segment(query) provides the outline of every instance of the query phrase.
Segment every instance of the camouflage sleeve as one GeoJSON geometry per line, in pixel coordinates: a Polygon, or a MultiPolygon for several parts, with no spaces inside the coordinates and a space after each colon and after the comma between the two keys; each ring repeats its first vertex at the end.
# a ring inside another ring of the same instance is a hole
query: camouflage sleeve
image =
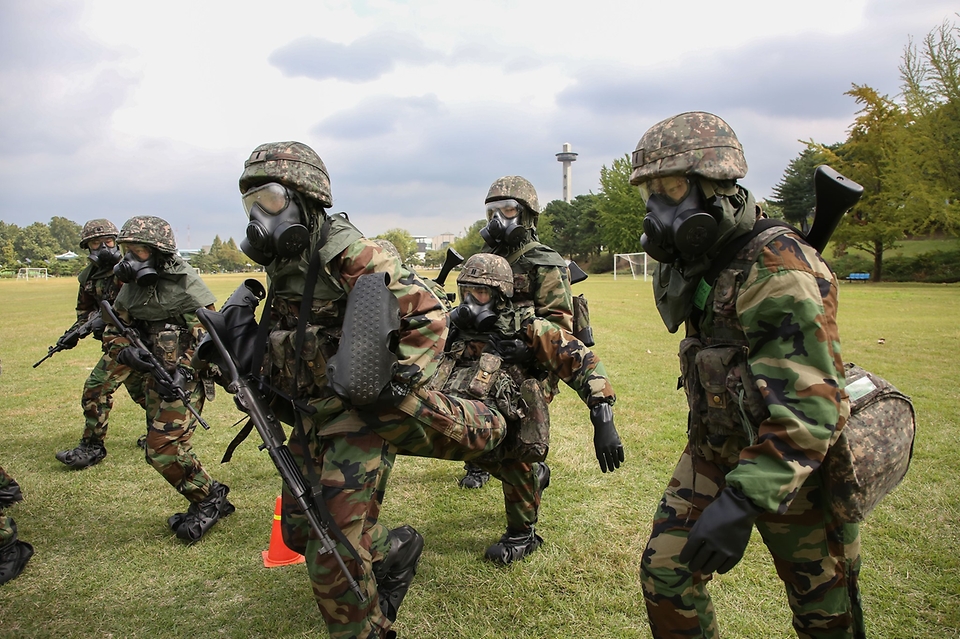
{"type": "Polygon", "coordinates": [[[769,512],[784,512],[807,477],[819,467],[828,448],[844,425],[849,412],[836,318],[838,298],[837,279],[813,248],[791,235],[777,237],[767,245],[748,274],[737,300],[737,311],[749,343],[748,361],[751,373],[771,416],[760,424],[757,441],[741,451],[738,466],[726,476],[728,484],[740,488],[755,504],[769,512]]]}
{"type": "Polygon", "coordinates": [[[413,384],[428,380],[434,373],[442,358],[447,332],[446,314],[440,301],[420,277],[410,270],[396,257],[371,240],[364,238],[351,244],[340,254],[338,263],[341,283],[348,294],[360,276],[367,273],[384,272],[389,274],[390,280],[388,287],[398,299],[401,317],[400,338],[397,353],[400,365],[399,380],[404,383],[413,384]]]}
{"type": "Polygon", "coordinates": [[[97,299],[87,291],[82,284],[79,288],[76,309],[77,320],[68,330],[75,328],[86,322],[90,314],[99,310],[99,304],[97,299]]]}
{"type": "Polygon", "coordinates": [[[568,332],[573,333],[573,303],[568,270],[557,266],[541,266],[536,269],[536,279],[534,298],[535,311],[537,316],[553,323],[560,328],[568,332]]]}
{"type": "Polygon", "coordinates": [[[525,342],[531,346],[540,367],[556,375],[577,392],[581,399],[590,407],[603,402],[613,403],[616,399],[615,394],[602,362],[593,351],[570,333],[559,329],[553,323],[537,318],[524,323],[523,329],[525,342]]]}

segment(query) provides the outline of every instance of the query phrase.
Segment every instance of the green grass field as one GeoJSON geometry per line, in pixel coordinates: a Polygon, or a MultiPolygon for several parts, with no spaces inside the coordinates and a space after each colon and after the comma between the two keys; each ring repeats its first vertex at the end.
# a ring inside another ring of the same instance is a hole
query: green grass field
{"type": "MultiPolygon", "coordinates": [[[[111,422],[107,459],[93,468],[71,472],[54,459],[54,451],[76,445],[83,424],[78,395],[100,351],[91,339],[32,368],[73,319],[76,280],[0,281],[0,360],[0,462],[21,484],[27,500],[9,510],[37,552],[22,576],[0,588],[0,637],[326,637],[303,566],[264,569],[260,554],[268,545],[279,480],[269,458],[248,439],[227,465],[218,464],[240,417],[225,392],[203,412],[213,429],[196,433],[193,446],[214,477],[230,486],[237,513],[219,523],[201,542],[187,547],[166,528],[166,517],[187,505],[146,462],[134,442],[144,429],[143,413],[120,389],[111,422]]],[[[544,496],[539,531],[546,544],[527,560],[505,569],[482,561],[483,550],[504,531],[502,496],[495,480],[478,492],[458,489],[459,464],[408,458],[398,459],[381,516],[389,527],[409,523],[425,534],[426,546],[416,579],[400,611],[397,629],[402,638],[649,637],[638,571],[652,513],[684,444],[684,398],[676,389],[678,336],[667,334],[652,303],[650,282],[596,275],[574,288],[589,297],[598,347],[620,397],[614,413],[626,449],[627,461],[616,473],[601,474],[594,457],[588,411],[567,388],[553,405],[552,481],[544,496]]],[[[844,357],[890,380],[915,400],[919,429],[912,468],[903,484],[877,508],[863,527],[862,590],[868,634],[873,638],[960,637],[960,285],[842,285],[840,315],[844,357]]],[[[755,534],[744,560],[732,571],[713,580],[712,591],[724,637],[793,637],[785,596],[760,538],[755,534]]],[[[205,277],[221,303],[243,278],[237,274],[205,277]]]]}

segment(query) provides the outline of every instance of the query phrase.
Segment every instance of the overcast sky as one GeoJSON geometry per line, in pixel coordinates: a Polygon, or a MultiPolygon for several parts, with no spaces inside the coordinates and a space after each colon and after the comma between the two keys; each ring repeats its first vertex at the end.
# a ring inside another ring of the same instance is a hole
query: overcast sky
{"type": "Polygon", "coordinates": [[[535,183],[542,205],[561,197],[562,169],[555,156],[568,141],[579,156],[573,167],[573,194],[598,191],[600,167],[633,150],[643,131],[659,120],[689,109],[715,112],[733,126],[745,148],[750,173],[741,181],[759,197],[767,197],[807,138],[826,143],[842,141],[858,107],[845,93],[856,82],[893,97],[900,89],[898,65],[910,36],[917,42],[945,19],[958,22],[956,1],[924,0],[687,0],[683,2],[604,0],[411,0],[193,1],[133,2],[126,0],[0,0],[0,220],[22,226],[61,215],[77,222],[104,216],[119,225],[135,214],[157,215],[172,222],[181,249],[209,244],[214,236],[242,238],[246,222],[240,207],[236,181],[252,148],[269,141],[300,140],[318,151],[330,171],[335,211],[344,210],[368,237],[399,226],[416,235],[459,234],[482,215],[483,199],[491,182],[502,175],[521,174],[535,183]]]}

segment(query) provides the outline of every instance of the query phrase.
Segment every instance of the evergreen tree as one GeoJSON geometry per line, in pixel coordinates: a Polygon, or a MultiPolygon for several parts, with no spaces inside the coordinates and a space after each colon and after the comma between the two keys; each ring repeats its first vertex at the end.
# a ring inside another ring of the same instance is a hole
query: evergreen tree
{"type": "Polygon", "coordinates": [[[633,168],[628,154],[622,157],[615,159],[609,169],[605,164],[601,169],[600,181],[601,187],[598,195],[597,208],[601,240],[607,250],[616,253],[641,252],[640,237],[643,233],[642,222],[647,210],[637,188],[628,183],[633,168]]]}

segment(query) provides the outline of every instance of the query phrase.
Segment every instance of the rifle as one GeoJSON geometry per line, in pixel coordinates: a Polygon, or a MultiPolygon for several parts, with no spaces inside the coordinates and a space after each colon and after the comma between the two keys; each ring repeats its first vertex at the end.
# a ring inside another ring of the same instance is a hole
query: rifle
{"type": "Polygon", "coordinates": [[[821,254],[844,214],[858,202],[864,191],[862,186],[839,173],[827,165],[821,165],[816,168],[814,180],[816,202],[814,219],[811,229],[806,235],[807,242],[821,254]]]}
{"type": "Polygon", "coordinates": [[[72,348],[65,345],[68,341],[73,341],[75,337],[77,341],[86,337],[93,332],[97,325],[101,320],[101,315],[100,311],[96,311],[82,324],[72,329],[67,330],[58,340],[56,345],[48,347],[48,353],[40,360],[33,365],[34,369],[58,352],[72,348]]]}
{"type": "Polygon", "coordinates": [[[261,437],[263,443],[259,448],[267,450],[281,477],[307,518],[312,531],[320,541],[321,546],[317,553],[333,555],[350,588],[362,603],[366,597],[344,563],[342,558],[336,551],[336,542],[331,538],[315,500],[313,491],[304,478],[291,452],[285,444],[286,436],[281,423],[257,387],[248,376],[240,376],[233,355],[229,350],[218,332],[215,312],[201,307],[197,312],[198,318],[218,350],[222,360],[217,362],[228,379],[226,391],[234,394],[239,408],[245,412],[261,437]]]}
{"type": "Polygon", "coordinates": [[[169,372],[142,340],[137,330],[132,327],[127,326],[121,321],[108,301],[104,300],[100,303],[102,310],[108,321],[118,328],[125,337],[146,356],[145,363],[151,367],[151,374],[166,387],[171,389],[187,409],[196,419],[204,429],[209,429],[209,425],[205,422],[198,411],[193,407],[185,390],[175,383],[169,372]]]}
{"type": "Polygon", "coordinates": [[[455,250],[451,247],[448,247],[444,262],[437,277],[434,281],[441,287],[443,287],[446,279],[451,270],[463,262],[464,258],[455,250]]]}

